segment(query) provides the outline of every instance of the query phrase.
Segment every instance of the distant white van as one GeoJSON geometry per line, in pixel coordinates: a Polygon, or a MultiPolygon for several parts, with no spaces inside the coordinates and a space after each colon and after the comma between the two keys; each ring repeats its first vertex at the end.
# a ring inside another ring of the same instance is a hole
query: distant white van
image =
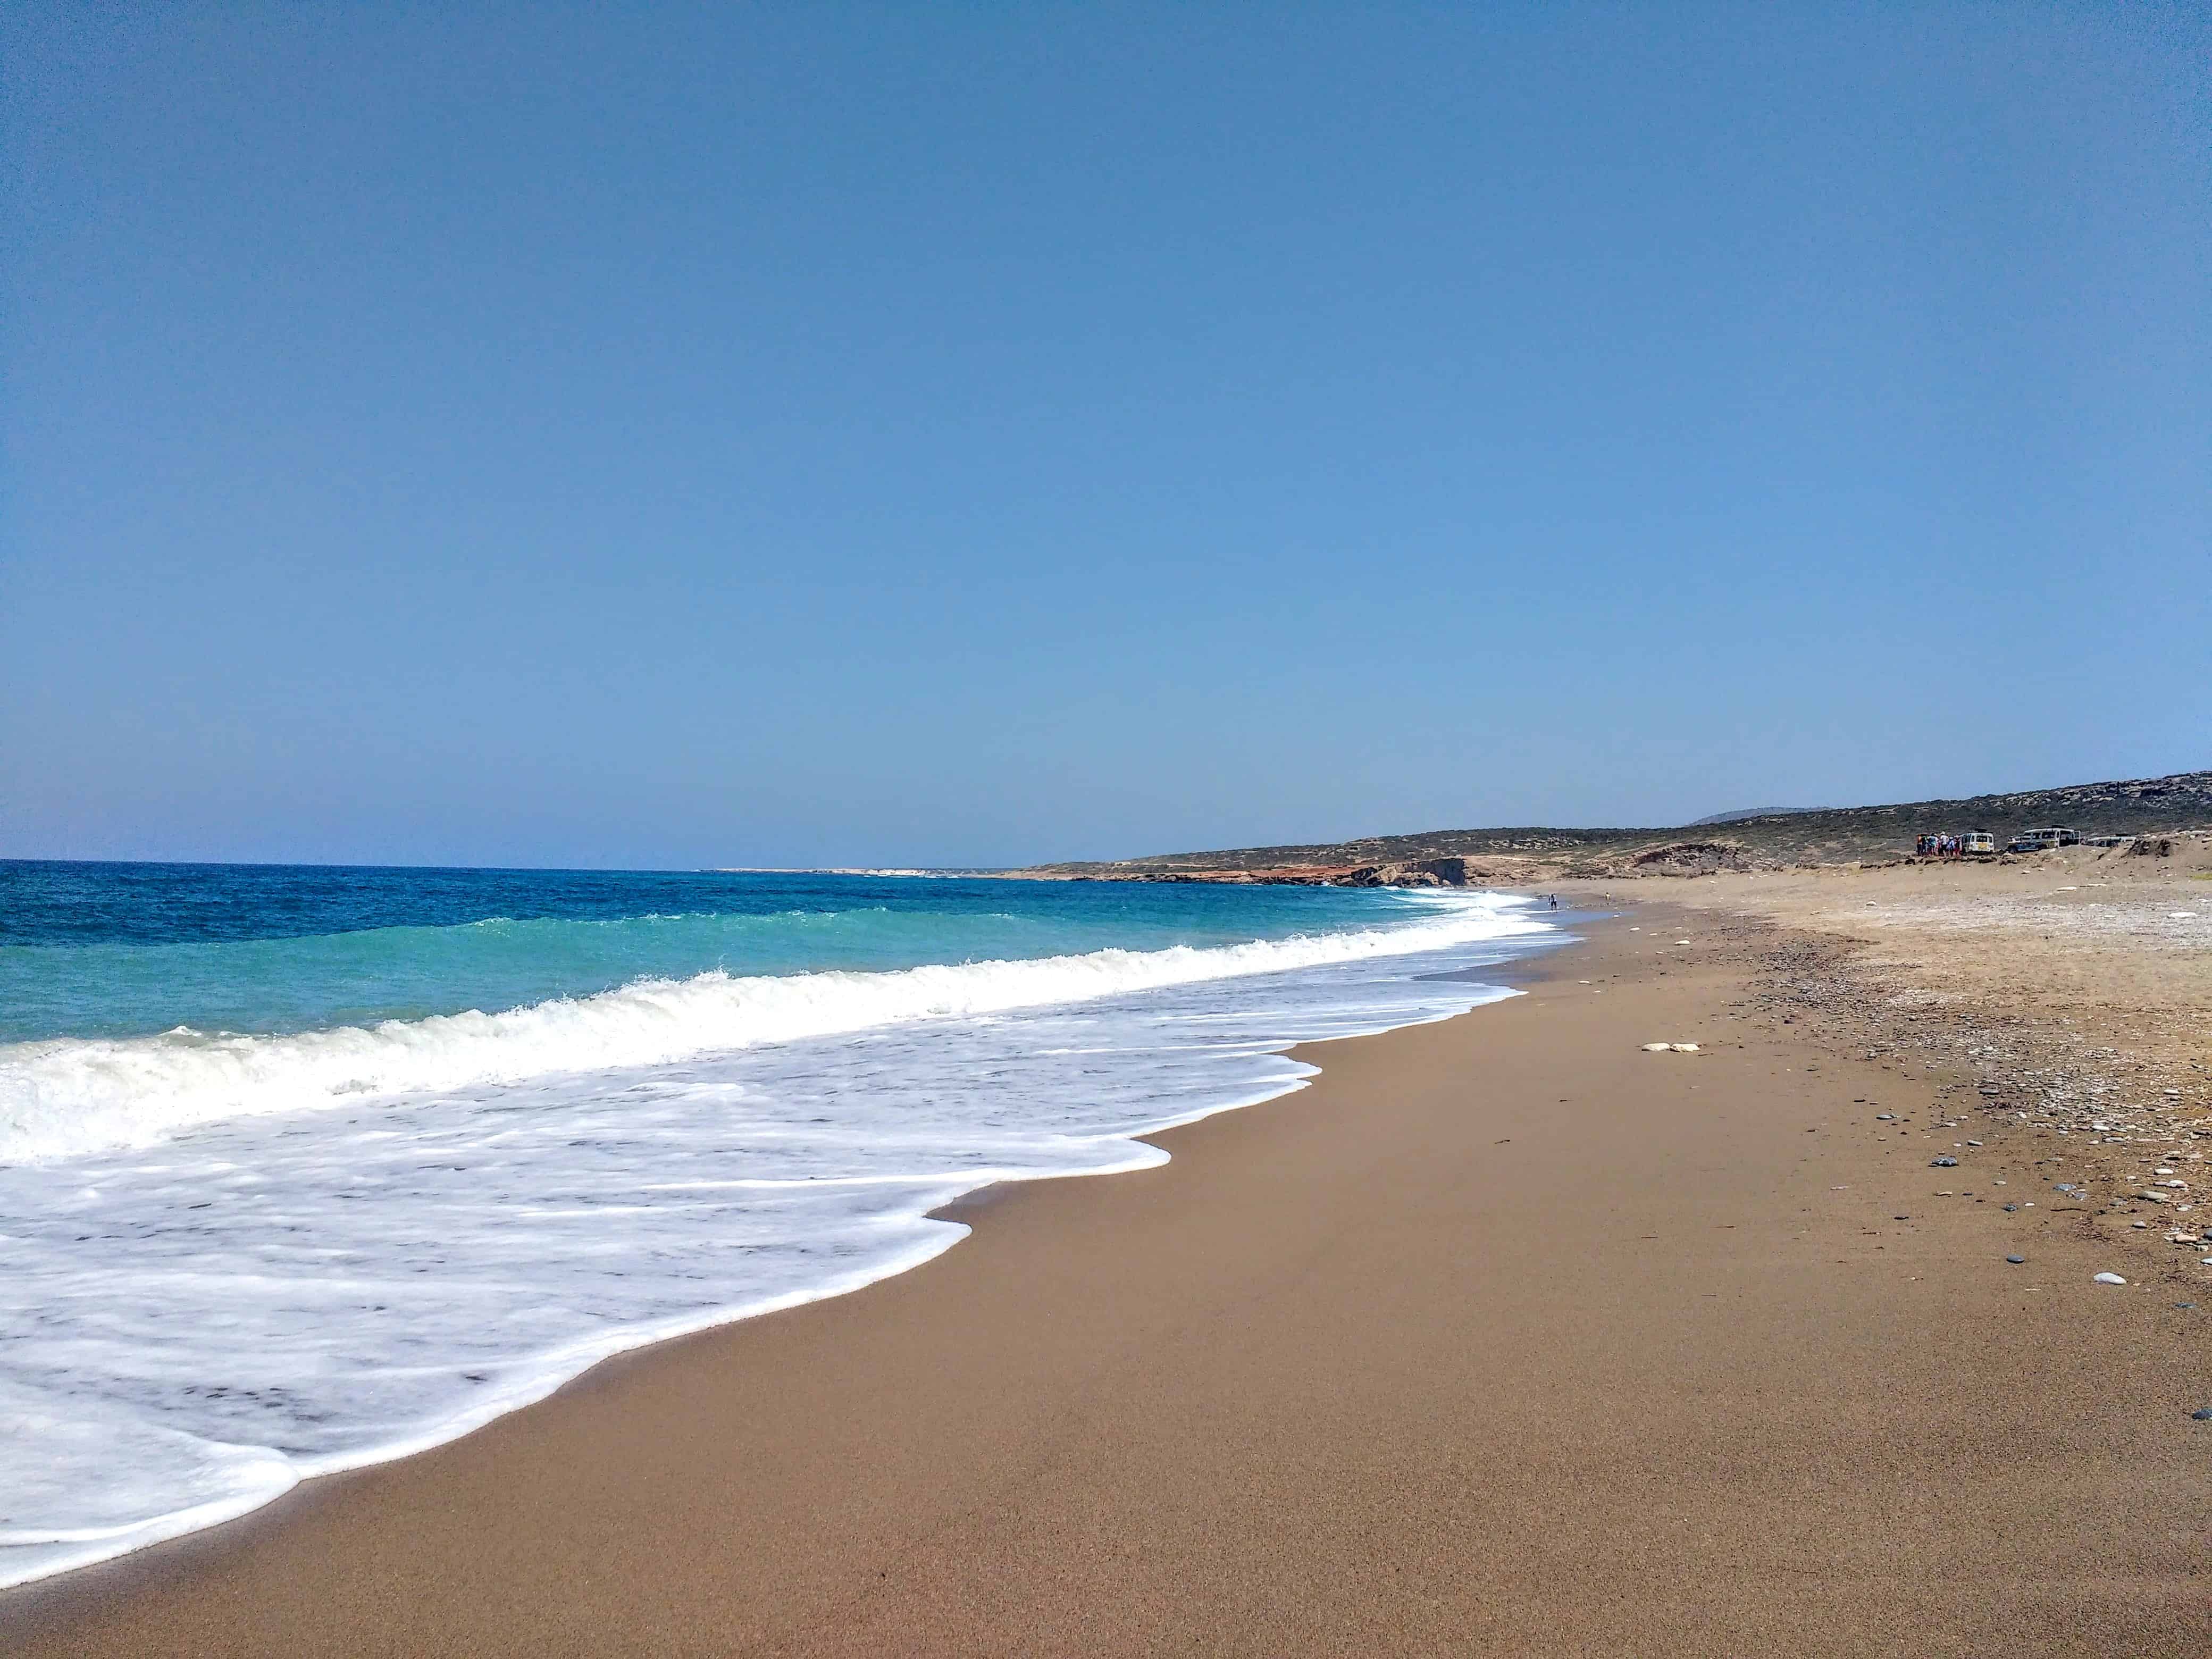
{"type": "Polygon", "coordinates": [[[2069,829],[2052,827],[2026,830],[2013,839],[2007,850],[2016,853],[2040,852],[2079,844],[2081,838],[2078,831],[2069,829]]]}

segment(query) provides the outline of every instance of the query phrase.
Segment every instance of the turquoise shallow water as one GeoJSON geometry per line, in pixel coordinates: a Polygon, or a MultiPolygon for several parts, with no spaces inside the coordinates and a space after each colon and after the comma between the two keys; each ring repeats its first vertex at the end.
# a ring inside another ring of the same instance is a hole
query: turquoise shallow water
{"type": "Polygon", "coordinates": [[[286,1033],[368,1021],[501,1009],[604,991],[640,979],[682,978],[717,968],[732,975],[787,975],[811,969],[878,970],[937,963],[1235,943],[1389,921],[1403,906],[1374,891],[785,873],[543,872],[0,862],[0,1041],[146,1035],[182,1025],[206,1032],[286,1033]]]}

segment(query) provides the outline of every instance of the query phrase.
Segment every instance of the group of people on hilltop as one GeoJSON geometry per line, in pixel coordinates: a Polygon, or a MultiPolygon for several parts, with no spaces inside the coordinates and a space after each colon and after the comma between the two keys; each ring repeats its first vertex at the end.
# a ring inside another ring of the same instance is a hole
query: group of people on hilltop
{"type": "Polygon", "coordinates": [[[1922,835],[1917,840],[1916,856],[1942,860],[1955,860],[1963,856],[1963,838],[1958,836],[1944,835],[1922,835]]]}

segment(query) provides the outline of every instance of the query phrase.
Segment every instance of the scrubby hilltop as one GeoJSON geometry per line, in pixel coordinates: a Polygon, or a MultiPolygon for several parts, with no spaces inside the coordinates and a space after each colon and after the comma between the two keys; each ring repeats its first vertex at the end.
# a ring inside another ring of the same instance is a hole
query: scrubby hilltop
{"type": "Polygon", "coordinates": [[[1492,882],[1518,884],[1568,874],[1699,874],[1725,869],[1881,860],[1908,852],[1919,834],[1984,830],[2003,842],[2026,829],[2058,823],[2093,836],[2212,830],[2212,771],[2194,771],[2156,778],[2092,783],[1966,798],[1856,807],[1765,812],[1677,828],[1578,829],[1534,827],[1436,830],[1343,842],[1165,854],[1123,860],[1045,865],[1017,872],[1036,878],[1418,885],[1492,882]]]}

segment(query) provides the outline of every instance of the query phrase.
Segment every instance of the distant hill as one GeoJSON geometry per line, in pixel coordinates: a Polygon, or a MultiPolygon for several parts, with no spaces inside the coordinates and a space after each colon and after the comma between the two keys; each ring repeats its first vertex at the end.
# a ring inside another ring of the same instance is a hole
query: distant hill
{"type": "Polygon", "coordinates": [[[1741,809],[1711,815],[1693,820],[1686,827],[1697,828],[1729,823],[1758,817],[1820,810],[1807,808],[1770,808],[1741,809]]]}
{"type": "Polygon", "coordinates": [[[1848,863],[1907,853],[1917,834],[1986,830],[2002,841],[2025,829],[2057,823],[2092,836],[2212,827],[2212,770],[1966,798],[1856,807],[1764,811],[1724,815],[1690,826],[1582,829],[1538,827],[1443,830],[1344,842],[1162,854],[1125,860],[1047,865],[1021,872],[1038,876],[1155,880],[1202,878],[1209,872],[1280,872],[1380,866],[1452,857],[1555,871],[1626,863],[1654,848],[1685,843],[1731,848],[1732,856],[1771,864],[1848,863]]]}

